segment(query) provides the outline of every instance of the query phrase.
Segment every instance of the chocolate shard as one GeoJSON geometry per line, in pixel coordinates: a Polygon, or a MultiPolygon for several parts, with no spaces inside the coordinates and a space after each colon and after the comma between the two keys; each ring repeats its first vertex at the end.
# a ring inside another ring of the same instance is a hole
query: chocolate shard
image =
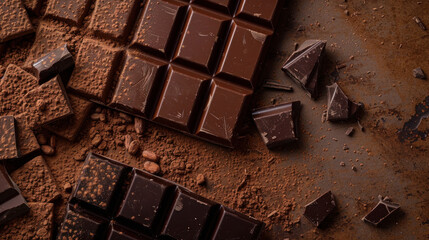
{"type": "Polygon", "coordinates": [[[300,102],[298,101],[282,104],[275,106],[270,106],[261,108],[254,110],[252,115],[261,136],[264,142],[268,148],[275,148],[299,139],[298,129],[300,108],[300,102]]]}
{"type": "Polygon", "coordinates": [[[426,79],[426,75],[423,70],[419,67],[415,69],[413,69],[413,75],[415,78],[424,79],[422,80],[426,79]]]}
{"type": "Polygon", "coordinates": [[[345,94],[341,89],[337,83],[335,83],[327,87],[328,91],[328,100],[327,121],[337,121],[354,119],[358,118],[361,113],[363,109],[363,104],[361,103],[358,104],[351,101],[345,94]]]}
{"type": "Polygon", "coordinates": [[[13,116],[1,116],[0,119],[0,160],[15,159],[19,157],[19,153],[17,143],[17,136],[15,124],[15,120],[13,116]]]}
{"type": "Polygon", "coordinates": [[[15,184],[11,179],[7,172],[5,167],[4,166],[0,164],[0,204],[6,201],[15,196],[20,194],[15,184]]]}
{"type": "Polygon", "coordinates": [[[305,206],[305,210],[304,215],[311,223],[317,227],[319,227],[322,222],[331,214],[336,207],[336,203],[334,197],[335,196],[329,191],[324,194],[316,199],[305,206]]]}
{"type": "Polygon", "coordinates": [[[322,40],[307,40],[302,44],[300,48],[293,53],[286,62],[282,69],[284,71],[297,83],[301,85],[308,93],[309,96],[314,99],[318,97],[319,93],[319,87],[318,89],[319,81],[319,73],[321,65],[323,62],[324,52],[326,44],[326,41],[322,40]]]}
{"type": "MultiPolygon", "coordinates": [[[[74,62],[73,57],[67,48],[67,44],[65,44],[60,47],[48,53],[34,62],[32,66],[33,66],[33,71],[36,76],[39,80],[39,84],[42,84],[59,74],[60,74],[74,67],[74,62]]],[[[62,79],[63,81],[69,79],[62,79]]],[[[66,82],[63,83],[66,85],[66,82]]]]}
{"type": "Polygon", "coordinates": [[[27,213],[30,209],[22,195],[19,194],[14,197],[0,204],[0,225],[1,225],[21,216],[27,213]]]}
{"type": "Polygon", "coordinates": [[[400,208],[400,205],[392,202],[386,196],[383,200],[382,196],[378,196],[379,200],[378,204],[365,216],[362,220],[374,225],[377,226],[381,223],[392,214],[400,208]]]}

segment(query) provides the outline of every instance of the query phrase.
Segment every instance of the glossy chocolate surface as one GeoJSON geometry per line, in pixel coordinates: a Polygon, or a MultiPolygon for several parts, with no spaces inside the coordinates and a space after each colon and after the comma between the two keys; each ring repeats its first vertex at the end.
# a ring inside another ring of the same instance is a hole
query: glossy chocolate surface
{"type": "Polygon", "coordinates": [[[336,207],[334,196],[331,192],[332,191],[328,191],[328,192],[324,194],[305,206],[305,210],[304,215],[312,224],[318,227],[332,212],[336,207]]]}
{"type": "Polygon", "coordinates": [[[361,111],[363,106],[361,104],[357,104],[351,101],[342,90],[337,83],[335,83],[327,87],[328,93],[328,101],[327,120],[332,121],[348,120],[357,117],[357,115],[361,111]]]}
{"type": "Polygon", "coordinates": [[[299,139],[298,129],[300,108],[300,101],[288,103],[256,109],[252,114],[254,120],[261,136],[265,144],[270,148],[278,147],[280,146],[299,139]]]}
{"type": "MultiPolygon", "coordinates": [[[[42,84],[54,77],[64,72],[73,68],[74,66],[74,61],[73,57],[67,48],[66,44],[50,52],[39,59],[33,63],[33,71],[39,80],[39,84],[42,84]]],[[[68,82],[64,82],[65,85],[68,82]]],[[[61,80],[66,80],[65,78],[61,80]]]]}
{"type": "Polygon", "coordinates": [[[264,224],[250,217],[240,214],[221,205],[204,198],[175,183],[141,170],[135,169],[97,154],[90,153],[87,157],[69,202],[66,216],[61,228],[58,240],[62,237],[86,239],[219,239],[235,239],[241,235],[245,239],[257,240],[262,231],[264,224]]]}

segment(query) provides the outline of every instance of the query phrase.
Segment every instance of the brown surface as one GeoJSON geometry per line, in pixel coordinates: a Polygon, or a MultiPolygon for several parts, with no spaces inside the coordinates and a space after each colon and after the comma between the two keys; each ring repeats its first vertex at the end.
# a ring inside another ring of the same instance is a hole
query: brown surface
{"type": "Polygon", "coordinates": [[[20,0],[9,0],[7,1],[1,1],[0,4],[0,43],[2,43],[14,39],[18,38],[33,32],[34,30],[26,11],[20,0]]]}
{"type": "Polygon", "coordinates": [[[8,240],[13,240],[17,239],[24,240],[51,240],[53,235],[53,224],[54,204],[50,203],[32,203],[28,203],[30,210],[27,214],[22,217],[18,218],[7,224],[3,226],[0,226],[0,233],[1,239],[8,240]]]}
{"type": "Polygon", "coordinates": [[[49,169],[44,160],[42,156],[38,156],[28,162],[18,169],[11,173],[11,176],[15,183],[16,183],[25,199],[29,202],[52,202],[60,197],[60,193],[53,178],[49,169]]]}
{"type": "Polygon", "coordinates": [[[11,159],[13,159],[19,157],[19,153],[18,151],[16,133],[15,120],[13,116],[1,116],[0,119],[0,160],[11,159]]]}
{"type": "Polygon", "coordinates": [[[24,114],[20,114],[15,116],[17,125],[17,131],[18,147],[22,158],[26,158],[26,157],[34,155],[39,149],[40,151],[40,145],[39,145],[35,136],[33,132],[28,126],[25,121],[24,116],[24,114]]]}
{"type": "MultiPolygon", "coordinates": [[[[66,183],[74,184],[80,172],[82,156],[90,150],[101,153],[142,169],[144,162],[143,156],[130,156],[123,146],[123,138],[127,134],[140,141],[142,150],[151,150],[159,155],[163,177],[176,181],[208,198],[227,205],[241,212],[250,214],[268,224],[263,239],[410,239],[426,239],[429,235],[429,217],[427,203],[429,199],[427,178],[429,170],[427,163],[428,140],[417,139],[413,142],[399,142],[396,133],[415,112],[416,104],[423,102],[429,91],[427,81],[413,78],[411,70],[419,66],[428,73],[428,32],[422,30],[411,18],[418,15],[425,24],[429,23],[427,2],[416,2],[387,0],[383,2],[369,1],[348,1],[348,6],[342,7],[343,1],[288,1],[280,19],[281,25],[275,36],[262,78],[281,81],[294,86],[294,93],[265,90],[259,92],[253,107],[268,105],[273,101],[282,102],[301,100],[303,104],[300,130],[302,140],[280,151],[271,152],[266,149],[253,125],[249,123],[250,132],[244,137],[236,150],[228,150],[149,123],[143,136],[134,133],[134,125],[110,110],[100,109],[101,113],[106,114],[106,121],[92,120],[85,125],[77,142],[73,143],[58,139],[57,155],[45,158],[59,187],[66,183]],[[322,98],[314,102],[280,70],[284,62],[295,49],[294,43],[302,43],[307,39],[327,39],[327,65],[322,72],[324,82],[337,79],[342,89],[351,99],[364,102],[366,106],[366,114],[361,123],[367,130],[362,133],[355,123],[321,123],[320,119],[326,108],[326,90],[322,89],[322,98]],[[328,190],[332,190],[336,197],[339,211],[328,223],[328,228],[316,229],[305,219],[300,220],[306,203],[328,190]],[[388,195],[403,208],[388,226],[379,229],[360,221],[377,203],[376,198],[379,194],[388,195]],[[197,174],[204,174],[207,183],[204,187],[196,185],[197,174]],[[352,137],[345,136],[344,132],[352,125],[357,130],[352,137]],[[92,139],[98,135],[100,139],[99,146],[91,145],[92,139]],[[335,65],[344,63],[347,67],[339,69],[336,77],[335,65]],[[300,25],[305,31],[296,31],[300,25]],[[349,15],[344,14],[345,8],[349,11],[349,15]],[[356,167],[356,172],[351,170],[352,165],[356,167]]],[[[55,33],[43,38],[39,34],[31,51],[30,41],[7,43],[6,57],[0,58],[0,65],[6,66],[11,62],[22,66],[25,59],[33,59],[34,54],[59,41],[55,40],[54,35],[68,41],[68,33],[75,31],[59,22],[47,19],[38,24],[49,26],[55,33]]],[[[58,204],[55,219],[58,224],[65,213],[64,204],[58,204]]],[[[76,47],[81,41],[72,38],[72,52],[76,57],[76,47]]],[[[419,129],[428,131],[428,118],[421,122],[419,129]]],[[[87,26],[89,19],[84,21],[83,26],[87,26]]],[[[64,193],[64,200],[70,195],[64,193]]]]}
{"type": "Polygon", "coordinates": [[[43,0],[22,0],[22,2],[26,9],[27,9],[33,12],[34,13],[38,14],[42,6],[43,0]]]}
{"type": "Polygon", "coordinates": [[[46,11],[46,15],[51,17],[60,19],[77,25],[81,23],[90,5],[91,1],[89,0],[49,0],[46,11]]]}
{"type": "Polygon", "coordinates": [[[68,97],[62,84],[62,79],[58,76],[49,81],[35,88],[26,94],[24,97],[25,102],[24,107],[26,111],[26,115],[27,123],[30,128],[40,127],[45,125],[65,118],[73,114],[68,97]]]}

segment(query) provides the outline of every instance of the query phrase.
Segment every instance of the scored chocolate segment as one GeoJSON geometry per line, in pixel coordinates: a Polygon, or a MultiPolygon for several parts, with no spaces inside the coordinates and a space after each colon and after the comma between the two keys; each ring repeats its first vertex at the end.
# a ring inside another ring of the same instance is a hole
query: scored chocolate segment
{"type": "Polygon", "coordinates": [[[179,190],[174,198],[174,202],[166,220],[164,227],[162,228],[161,235],[170,237],[174,239],[203,239],[205,232],[205,227],[208,221],[218,205],[210,201],[190,192],[179,190]]]}
{"type": "Polygon", "coordinates": [[[20,0],[5,0],[0,2],[0,43],[2,43],[14,39],[21,37],[34,32],[34,30],[26,11],[20,0]]]}
{"type": "Polygon", "coordinates": [[[112,212],[116,201],[120,198],[117,195],[125,176],[130,169],[129,167],[120,164],[102,156],[90,153],[87,157],[80,176],[77,182],[76,187],[72,195],[72,201],[77,201],[87,205],[97,211],[101,212],[103,214],[108,214],[112,212]]]}
{"type": "Polygon", "coordinates": [[[91,4],[91,0],[49,0],[46,11],[45,15],[55,18],[77,25],[81,24],[85,16],[88,11],[91,4]]]}
{"type": "Polygon", "coordinates": [[[211,240],[236,239],[247,240],[254,240],[258,239],[262,232],[264,227],[263,223],[254,219],[244,215],[226,207],[222,206],[220,210],[220,214],[211,238],[211,240]]]}
{"type": "Polygon", "coordinates": [[[0,160],[13,159],[17,158],[19,157],[19,153],[17,143],[17,137],[15,124],[15,120],[13,116],[0,116],[0,160]]]}
{"type": "MultiPolygon", "coordinates": [[[[39,84],[42,84],[59,74],[60,74],[69,69],[74,67],[74,61],[72,56],[70,52],[68,51],[67,44],[65,44],[60,47],[54,50],[43,56],[35,62],[33,64],[33,71],[39,80],[39,84]]],[[[64,80],[66,79],[61,79],[64,80]]]]}
{"type": "Polygon", "coordinates": [[[147,56],[133,55],[128,52],[126,56],[125,63],[121,74],[112,100],[110,104],[111,106],[120,110],[131,112],[135,114],[144,116],[149,118],[155,104],[156,99],[155,99],[163,80],[167,66],[167,64],[161,61],[147,56]]]}
{"type": "Polygon", "coordinates": [[[324,194],[316,199],[305,206],[305,210],[304,215],[311,223],[317,227],[331,214],[336,207],[334,196],[331,192],[332,191],[329,191],[324,194]]]}
{"type": "Polygon", "coordinates": [[[277,0],[263,0],[265,1],[257,0],[241,0],[237,12],[237,16],[244,19],[272,27],[275,16],[277,5],[279,1],[277,0]]]}
{"type": "Polygon", "coordinates": [[[69,99],[71,107],[74,113],[73,115],[61,120],[52,123],[44,126],[44,128],[70,141],[74,141],[90,113],[91,110],[94,104],[93,103],[76,96],[72,94],[68,94],[69,99]]]}
{"type": "Polygon", "coordinates": [[[103,44],[91,39],[84,39],[79,50],[77,57],[74,71],[68,84],[68,88],[91,99],[98,101],[105,102],[113,80],[113,75],[119,63],[120,54],[120,50],[103,44]]]}
{"type": "Polygon", "coordinates": [[[180,27],[181,27],[186,10],[185,3],[171,1],[155,0],[148,0],[144,8],[144,11],[141,17],[134,37],[132,41],[132,45],[142,47],[146,50],[164,57],[169,58],[171,54],[174,50],[177,39],[179,36],[178,32],[180,27]]]}
{"type": "Polygon", "coordinates": [[[271,32],[263,28],[258,28],[258,27],[234,20],[232,24],[227,42],[217,73],[220,77],[229,79],[235,81],[242,82],[253,87],[257,85],[255,73],[259,67],[261,57],[264,44],[271,32]]]}
{"type": "Polygon", "coordinates": [[[196,4],[220,11],[231,15],[234,14],[235,10],[237,6],[237,0],[192,0],[190,1],[194,4],[196,4]]]}
{"type": "Polygon", "coordinates": [[[176,189],[176,186],[172,183],[139,170],[133,170],[132,173],[131,182],[117,215],[118,222],[120,220],[148,228],[153,232],[157,230],[157,225],[161,219],[162,215],[166,211],[165,206],[169,205],[167,197],[176,189]]]}
{"type": "Polygon", "coordinates": [[[19,194],[20,194],[18,189],[15,184],[12,180],[7,172],[5,167],[1,163],[0,166],[0,204],[6,201],[19,194]]]}
{"type": "Polygon", "coordinates": [[[130,31],[133,25],[133,23],[138,13],[140,1],[138,0],[96,0],[94,11],[90,23],[89,28],[99,34],[116,39],[122,39],[126,37],[130,31]]]}
{"type": "Polygon", "coordinates": [[[188,63],[206,72],[212,72],[217,64],[221,46],[226,36],[229,24],[228,18],[224,17],[221,15],[217,15],[212,12],[196,8],[191,6],[189,10],[183,31],[174,57],[175,61],[188,63]],[[195,48],[200,49],[195,52],[195,48]]]}
{"type": "Polygon", "coordinates": [[[101,239],[101,234],[105,224],[102,219],[89,215],[83,213],[79,213],[75,211],[68,206],[65,218],[63,222],[60,230],[58,234],[57,239],[61,240],[64,239],[85,239],[89,240],[94,239],[101,239]]]}
{"type": "Polygon", "coordinates": [[[275,106],[264,107],[256,110],[252,113],[255,123],[264,142],[268,148],[273,148],[281,146],[290,142],[298,140],[299,136],[298,131],[298,126],[300,107],[300,101],[296,101],[290,103],[282,104],[275,106]]]}
{"type": "Polygon", "coordinates": [[[153,238],[149,236],[136,233],[133,232],[127,229],[126,229],[118,224],[113,222],[113,224],[111,221],[107,235],[107,240],[154,240],[157,238],[153,238]]]}
{"type": "Polygon", "coordinates": [[[153,117],[154,121],[177,129],[191,133],[195,130],[196,121],[200,114],[200,110],[203,108],[202,104],[204,95],[209,86],[210,81],[209,77],[205,76],[176,67],[169,68],[169,70],[164,88],[161,95],[157,108],[153,117]]]}
{"type": "Polygon", "coordinates": [[[58,76],[51,80],[41,85],[27,93],[24,97],[25,102],[25,106],[27,110],[27,122],[30,128],[35,128],[43,126],[50,123],[67,117],[72,115],[73,113],[69,100],[62,83],[61,78],[58,76]]]}
{"type": "Polygon", "coordinates": [[[200,122],[196,132],[197,135],[209,141],[220,144],[232,147],[237,123],[244,107],[252,91],[249,89],[217,79],[212,81],[209,97],[200,122]]]}

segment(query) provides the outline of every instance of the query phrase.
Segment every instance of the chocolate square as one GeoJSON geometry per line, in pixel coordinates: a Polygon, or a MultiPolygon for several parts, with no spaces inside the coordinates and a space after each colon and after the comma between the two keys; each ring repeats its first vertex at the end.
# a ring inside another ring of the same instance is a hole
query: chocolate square
{"type": "Polygon", "coordinates": [[[14,159],[20,157],[17,144],[17,136],[15,124],[15,120],[13,116],[0,116],[0,160],[14,159]]]}
{"type": "Polygon", "coordinates": [[[322,222],[331,214],[336,207],[334,196],[331,192],[332,191],[329,191],[324,194],[316,199],[305,206],[305,210],[304,215],[311,223],[317,227],[319,227],[322,222]]]}
{"type": "Polygon", "coordinates": [[[91,2],[90,0],[49,0],[46,11],[45,15],[76,25],[80,25],[89,9],[91,2]]]}
{"type": "Polygon", "coordinates": [[[275,17],[276,10],[279,0],[266,0],[262,1],[258,0],[241,0],[237,12],[237,17],[241,18],[271,27],[273,27],[273,20],[275,17]]]}
{"type": "Polygon", "coordinates": [[[375,226],[377,226],[386,220],[386,219],[400,208],[400,205],[392,202],[386,198],[387,199],[383,199],[380,195],[379,197],[379,201],[375,207],[365,216],[362,220],[371,224],[375,226]]]}
{"type": "Polygon", "coordinates": [[[103,44],[98,41],[90,39],[84,39],[79,50],[76,61],[74,70],[68,84],[68,88],[91,99],[102,102],[105,102],[109,90],[112,84],[113,79],[113,75],[117,68],[119,63],[120,51],[119,49],[113,48],[103,44]]]}
{"type": "Polygon", "coordinates": [[[4,0],[0,2],[0,43],[2,43],[14,39],[21,37],[34,32],[34,30],[30,20],[24,7],[20,0],[4,0]]]}
{"type": "Polygon", "coordinates": [[[66,215],[58,234],[57,239],[83,239],[87,240],[94,239],[100,239],[103,235],[103,228],[105,228],[105,221],[95,216],[90,215],[83,213],[78,212],[72,209],[68,205],[66,215]]]}
{"type": "Polygon", "coordinates": [[[195,130],[196,121],[200,114],[203,107],[204,107],[201,103],[203,102],[203,98],[208,89],[210,81],[208,76],[201,75],[176,67],[169,68],[169,70],[165,85],[160,97],[157,109],[153,117],[154,121],[177,129],[191,133],[195,130]]]}

